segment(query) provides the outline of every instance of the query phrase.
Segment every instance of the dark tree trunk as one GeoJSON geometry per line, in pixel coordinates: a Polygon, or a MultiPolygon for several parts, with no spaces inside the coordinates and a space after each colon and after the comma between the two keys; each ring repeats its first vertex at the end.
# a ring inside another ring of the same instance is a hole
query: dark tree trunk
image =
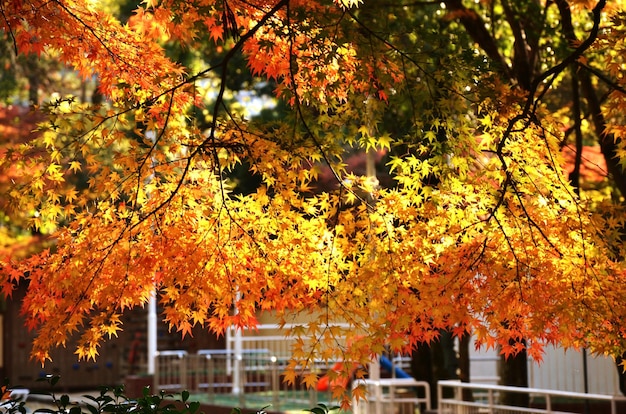
{"type": "MultiPolygon", "coordinates": [[[[503,385],[521,387],[528,387],[528,376],[527,355],[525,351],[523,351],[514,356],[512,356],[506,359],[502,357],[500,365],[500,384],[503,385]]],[[[528,407],[529,403],[529,395],[526,393],[502,393],[500,399],[502,404],[523,407],[528,407]]]]}
{"type": "MultiPolygon", "coordinates": [[[[463,382],[470,382],[470,368],[469,347],[471,344],[471,335],[465,333],[459,340],[458,375],[459,379],[463,382]]],[[[463,389],[463,401],[473,401],[473,397],[472,393],[470,389],[463,389]]]]}
{"type": "Polygon", "coordinates": [[[24,64],[24,68],[26,76],[28,80],[29,87],[28,91],[29,105],[32,107],[36,107],[39,103],[39,99],[40,77],[43,76],[39,67],[39,63],[36,56],[31,54],[27,56],[24,64]]]}
{"type": "MultiPolygon", "coordinates": [[[[416,380],[429,382],[431,391],[430,396],[434,408],[438,406],[437,395],[437,382],[441,380],[458,378],[459,359],[454,349],[454,336],[449,332],[445,331],[441,331],[441,335],[438,341],[428,344],[420,344],[416,350],[412,353],[411,366],[412,375],[416,380]]],[[[444,393],[444,397],[452,397],[451,390],[445,390],[451,394],[444,393]]],[[[468,379],[469,377],[469,367],[468,369],[468,379]]]]}
{"type": "MultiPolygon", "coordinates": [[[[433,407],[436,407],[436,386],[432,385],[436,383],[433,374],[432,363],[431,348],[428,344],[422,343],[413,352],[411,356],[411,373],[414,378],[419,381],[425,381],[429,383],[431,388],[430,398],[433,403],[433,407]]],[[[418,395],[421,397],[426,397],[423,395],[418,395]]]]}
{"type": "Polygon", "coordinates": [[[616,367],[618,372],[619,380],[619,385],[621,393],[626,396],[626,372],[623,371],[625,367],[621,365],[621,364],[625,362],[626,358],[626,352],[619,357],[615,359],[616,367]]]}

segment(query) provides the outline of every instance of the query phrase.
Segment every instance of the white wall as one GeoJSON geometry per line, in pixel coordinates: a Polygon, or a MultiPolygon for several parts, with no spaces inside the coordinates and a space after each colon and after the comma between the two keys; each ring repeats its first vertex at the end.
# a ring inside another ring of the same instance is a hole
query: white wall
{"type": "MultiPolygon", "coordinates": [[[[584,392],[584,385],[583,352],[571,349],[566,351],[560,348],[550,346],[546,348],[543,361],[539,364],[529,359],[529,387],[545,388],[577,392],[584,392]]],[[[587,355],[587,368],[588,392],[593,393],[616,395],[620,395],[618,374],[613,358],[587,355]]]]}
{"type": "MultiPolygon", "coordinates": [[[[576,392],[584,392],[583,352],[570,349],[566,351],[559,347],[548,346],[545,350],[542,363],[538,363],[529,358],[528,363],[529,387],[576,392]]],[[[588,392],[593,393],[613,395],[620,395],[618,374],[613,359],[609,357],[593,356],[587,355],[587,366],[588,392]]],[[[496,384],[498,380],[498,372],[499,354],[497,350],[480,350],[470,349],[470,382],[496,384]]]]}

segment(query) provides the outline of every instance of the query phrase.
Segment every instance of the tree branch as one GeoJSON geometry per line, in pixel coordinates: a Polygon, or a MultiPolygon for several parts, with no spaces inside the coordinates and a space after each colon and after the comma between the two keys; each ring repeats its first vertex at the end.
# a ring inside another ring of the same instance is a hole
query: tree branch
{"type": "MultiPolygon", "coordinates": [[[[595,131],[600,145],[601,151],[606,161],[608,170],[621,194],[626,197],[626,175],[619,164],[619,157],[617,157],[617,147],[613,134],[606,134],[606,121],[602,112],[601,104],[588,71],[580,71],[579,76],[581,90],[586,101],[589,109],[595,131]]],[[[599,30],[600,14],[606,3],[606,0],[600,0],[593,10],[594,24],[588,37],[576,50],[570,57],[562,62],[560,66],[567,62],[571,63],[575,63],[577,59],[595,40],[599,30]]],[[[576,44],[577,40],[573,27],[571,11],[567,0],[555,0],[561,14],[563,30],[567,40],[572,44],[576,44]]]]}
{"type": "Polygon", "coordinates": [[[576,194],[580,194],[580,170],[582,162],[583,139],[581,127],[581,107],[579,86],[579,80],[576,72],[576,68],[572,66],[572,93],[573,107],[572,105],[574,124],[576,150],[575,157],[574,168],[569,176],[570,181],[574,187],[576,194]]]}
{"type": "Polygon", "coordinates": [[[506,79],[510,80],[514,79],[511,69],[501,54],[495,41],[487,29],[484,22],[477,12],[464,6],[461,0],[444,0],[446,6],[450,11],[455,12],[459,20],[464,26],[467,32],[478,45],[484,50],[488,57],[498,65],[499,71],[506,79]]]}

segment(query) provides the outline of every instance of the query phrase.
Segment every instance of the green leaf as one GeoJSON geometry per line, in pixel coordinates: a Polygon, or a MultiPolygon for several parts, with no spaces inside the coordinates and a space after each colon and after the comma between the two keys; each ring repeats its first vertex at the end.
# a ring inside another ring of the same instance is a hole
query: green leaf
{"type": "Polygon", "coordinates": [[[316,414],[325,414],[339,409],[341,407],[337,406],[334,406],[329,408],[328,406],[322,403],[318,403],[314,408],[302,411],[309,412],[316,414]]]}
{"type": "Polygon", "coordinates": [[[143,397],[146,398],[150,395],[150,388],[149,386],[145,386],[142,391],[143,397]]]}
{"type": "Polygon", "coordinates": [[[70,401],[70,399],[69,395],[65,394],[63,394],[60,398],[59,400],[61,405],[64,406],[65,406],[69,405],[70,401]]]}
{"type": "Polygon", "coordinates": [[[86,408],[90,413],[91,414],[98,414],[99,412],[100,411],[96,407],[89,405],[87,405],[86,408]]]}
{"type": "Polygon", "coordinates": [[[120,386],[118,386],[113,389],[113,393],[115,397],[120,397],[124,395],[124,386],[122,385],[120,386]]]}
{"type": "Polygon", "coordinates": [[[196,413],[199,409],[200,407],[200,403],[197,401],[193,402],[192,401],[189,405],[189,410],[191,414],[192,414],[196,413]]]}
{"type": "Polygon", "coordinates": [[[69,410],[69,414],[81,414],[82,412],[80,407],[78,406],[74,406],[69,410]]]}

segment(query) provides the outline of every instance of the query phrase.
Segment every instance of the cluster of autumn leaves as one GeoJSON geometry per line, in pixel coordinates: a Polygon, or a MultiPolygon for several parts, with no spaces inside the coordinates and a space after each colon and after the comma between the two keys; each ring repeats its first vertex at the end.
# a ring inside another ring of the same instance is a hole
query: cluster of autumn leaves
{"type": "MultiPolygon", "coordinates": [[[[272,311],[284,322],[301,312],[315,316],[296,330],[304,339],[295,347],[293,369],[315,353],[327,359],[344,358],[346,373],[389,346],[401,352],[437,338],[441,329],[476,336],[478,345],[499,346],[507,356],[527,347],[532,358],[541,359],[542,345],[559,343],[618,355],[624,350],[624,269],[621,242],[623,223],[613,206],[596,215],[605,200],[575,193],[563,169],[560,144],[564,129],[561,121],[542,108],[523,118],[525,95],[486,76],[474,79],[477,86],[470,88],[462,77],[439,92],[435,107],[421,113],[410,137],[393,137],[376,128],[387,106],[405,91],[405,65],[419,65],[372,32],[365,43],[351,42],[343,23],[361,24],[354,2],[281,1],[150,1],[124,25],[88,1],[32,1],[5,3],[2,24],[19,53],[49,53],[84,76],[96,75],[108,103],[97,107],[63,98],[46,106],[49,117],[38,139],[12,147],[10,162],[19,165],[20,176],[7,189],[13,209],[29,212],[34,226],[54,238],[54,247],[22,261],[2,259],[3,292],[9,295],[19,281],[27,277],[30,286],[22,307],[30,328],[37,330],[32,356],[45,361],[51,347],[63,345],[73,333],[81,335],[77,352],[80,358],[95,358],[99,344],[120,330],[123,310],[144,305],[156,289],[168,324],[185,335],[198,323],[220,334],[229,326],[253,327],[259,311],[272,311]],[[253,75],[276,82],[276,96],[289,102],[291,112],[282,123],[267,125],[250,122],[230,112],[223,98],[233,57],[242,52],[253,75]],[[160,43],[169,40],[193,49],[202,32],[225,49],[220,63],[195,73],[168,58],[160,43]],[[387,168],[397,185],[381,189],[371,177],[356,176],[345,169],[343,154],[349,145],[389,152],[387,168]],[[220,81],[203,130],[189,114],[191,106],[203,106],[194,85],[210,74],[220,81]],[[262,185],[249,195],[234,192],[227,173],[242,164],[262,179],[262,185]],[[316,194],[315,185],[321,169],[331,167],[337,189],[316,194]],[[86,188],[75,184],[80,173],[89,177],[86,188]],[[349,328],[328,327],[335,322],[349,323],[349,328]],[[347,344],[338,342],[345,335],[353,339],[347,344]]],[[[431,81],[444,82],[438,73],[431,81]]]]}

